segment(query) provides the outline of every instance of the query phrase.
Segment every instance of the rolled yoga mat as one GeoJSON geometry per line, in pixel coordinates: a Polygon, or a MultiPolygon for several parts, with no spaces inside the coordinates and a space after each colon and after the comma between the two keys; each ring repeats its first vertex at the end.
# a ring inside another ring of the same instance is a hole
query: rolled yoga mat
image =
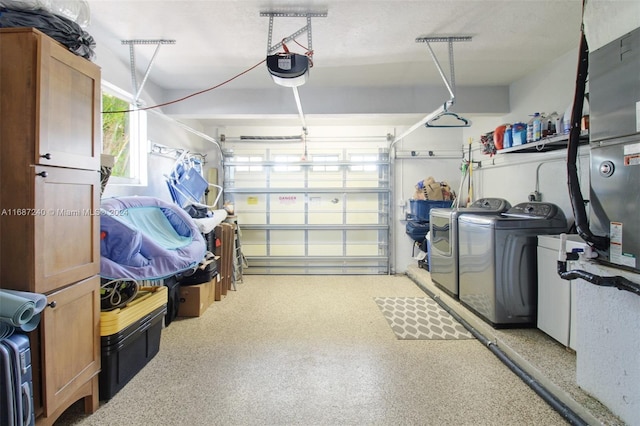
{"type": "Polygon", "coordinates": [[[1,321],[0,322],[0,341],[1,341],[8,338],[9,337],[14,333],[15,329],[11,324],[1,321]]]}
{"type": "Polygon", "coordinates": [[[39,323],[40,317],[40,312],[46,307],[47,301],[46,296],[40,294],[13,290],[0,289],[0,321],[9,324],[26,332],[29,332],[35,329],[39,323]]]}

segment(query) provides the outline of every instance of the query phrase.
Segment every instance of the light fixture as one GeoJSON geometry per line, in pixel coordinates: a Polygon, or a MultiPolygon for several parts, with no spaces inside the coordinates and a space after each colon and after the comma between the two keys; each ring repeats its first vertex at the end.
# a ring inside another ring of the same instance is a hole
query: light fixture
{"type": "Polygon", "coordinates": [[[297,87],[302,85],[307,81],[309,73],[309,58],[304,55],[293,53],[281,53],[267,56],[267,68],[276,84],[287,87],[297,87]]]}

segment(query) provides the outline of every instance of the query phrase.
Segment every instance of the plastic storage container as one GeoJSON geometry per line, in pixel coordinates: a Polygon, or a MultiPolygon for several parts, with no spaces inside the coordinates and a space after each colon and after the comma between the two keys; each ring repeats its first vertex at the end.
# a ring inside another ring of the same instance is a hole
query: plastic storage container
{"type": "Polygon", "coordinates": [[[451,207],[453,202],[452,200],[446,201],[418,200],[410,200],[410,209],[411,219],[419,221],[423,221],[427,222],[431,219],[429,219],[430,210],[433,208],[444,208],[451,207]]]}
{"type": "Polygon", "coordinates": [[[560,120],[559,116],[557,112],[553,112],[548,116],[544,119],[545,126],[543,126],[543,137],[555,135],[558,131],[558,128],[560,120]]]}
{"type": "Polygon", "coordinates": [[[536,112],[532,117],[527,124],[526,131],[526,142],[534,142],[540,140],[542,136],[542,118],[540,113],[536,112]]]}
{"type": "Polygon", "coordinates": [[[573,106],[573,104],[570,104],[565,111],[564,115],[563,116],[563,134],[567,134],[570,132],[571,126],[571,118],[573,106]]]}
{"type": "Polygon", "coordinates": [[[510,124],[507,124],[505,128],[503,144],[503,149],[509,148],[513,146],[513,142],[512,127],[510,124]]]}
{"type": "Polygon", "coordinates": [[[113,334],[122,330],[158,308],[167,304],[168,298],[168,289],[164,286],[159,286],[155,287],[141,287],[136,298],[125,307],[106,312],[101,312],[100,317],[100,335],[105,336],[113,334]]]}
{"type": "Polygon", "coordinates": [[[512,125],[512,146],[518,146],[526,143],[527,142],[526,138],[527,134],[527,124],[519,122],[512,125]]]}
{"type": "Polygon", "coordinates": [[[414,241],[421,243],[424,241],[429,231],[429,222],[412,221],[408,221],[405,228],[406,234],[410,236],[414,241]]]}
{"type": "Polygon", "coordinates": [[[494,138],[494,144],[497,150],[501,150],[504,149],[504,137],[506,130],[506,126],[508,125],[499,125],[494,131],[493,140],[494,138]]]}
{"type": "Polygon", "coordinates": [[[538,141],[542,139],[542,126],[543,118],[541,114],[537,112],[534,115],[532,119],[533,123],[533,129],[532,140],[533,142],[538,141]]]}
{"type": "Polygon", "coordinates": [[[159,351],[163,319],[166,312],[166,306],[162,306],[149,313],[122,330],[111,335],[101,337],[101,371],[99,375],[99,400],[109,400],[132,379],[159,351]]]}

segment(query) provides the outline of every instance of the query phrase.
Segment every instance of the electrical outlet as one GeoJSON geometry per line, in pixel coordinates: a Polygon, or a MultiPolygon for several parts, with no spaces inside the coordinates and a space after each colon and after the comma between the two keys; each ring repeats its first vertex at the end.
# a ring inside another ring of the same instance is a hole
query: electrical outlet
{"type": "Polygon", "coordinates": [[[538,201],[538,202],[542,200],[542,195],[541,193],[537,191],[534,191],[529,194],[529,201],[538,201]]]}

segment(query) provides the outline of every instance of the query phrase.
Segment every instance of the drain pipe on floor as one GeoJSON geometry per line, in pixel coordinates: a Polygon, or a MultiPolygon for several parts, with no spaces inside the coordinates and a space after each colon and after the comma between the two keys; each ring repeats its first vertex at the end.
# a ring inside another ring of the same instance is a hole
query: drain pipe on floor
{"type": "Polygon", "coordinates": [[[554,395],[541,385],[538,381],[525,371],[505,354],[496,344],[488,339],[447,305],[434,293],[421,284],[415,283],[440,306],[456,320],[461,324],[478,340],[484,345],[502,362],[548,404],[564,418],[569,424],[574,425],[587,426],[588,424],[554,395]]]}

